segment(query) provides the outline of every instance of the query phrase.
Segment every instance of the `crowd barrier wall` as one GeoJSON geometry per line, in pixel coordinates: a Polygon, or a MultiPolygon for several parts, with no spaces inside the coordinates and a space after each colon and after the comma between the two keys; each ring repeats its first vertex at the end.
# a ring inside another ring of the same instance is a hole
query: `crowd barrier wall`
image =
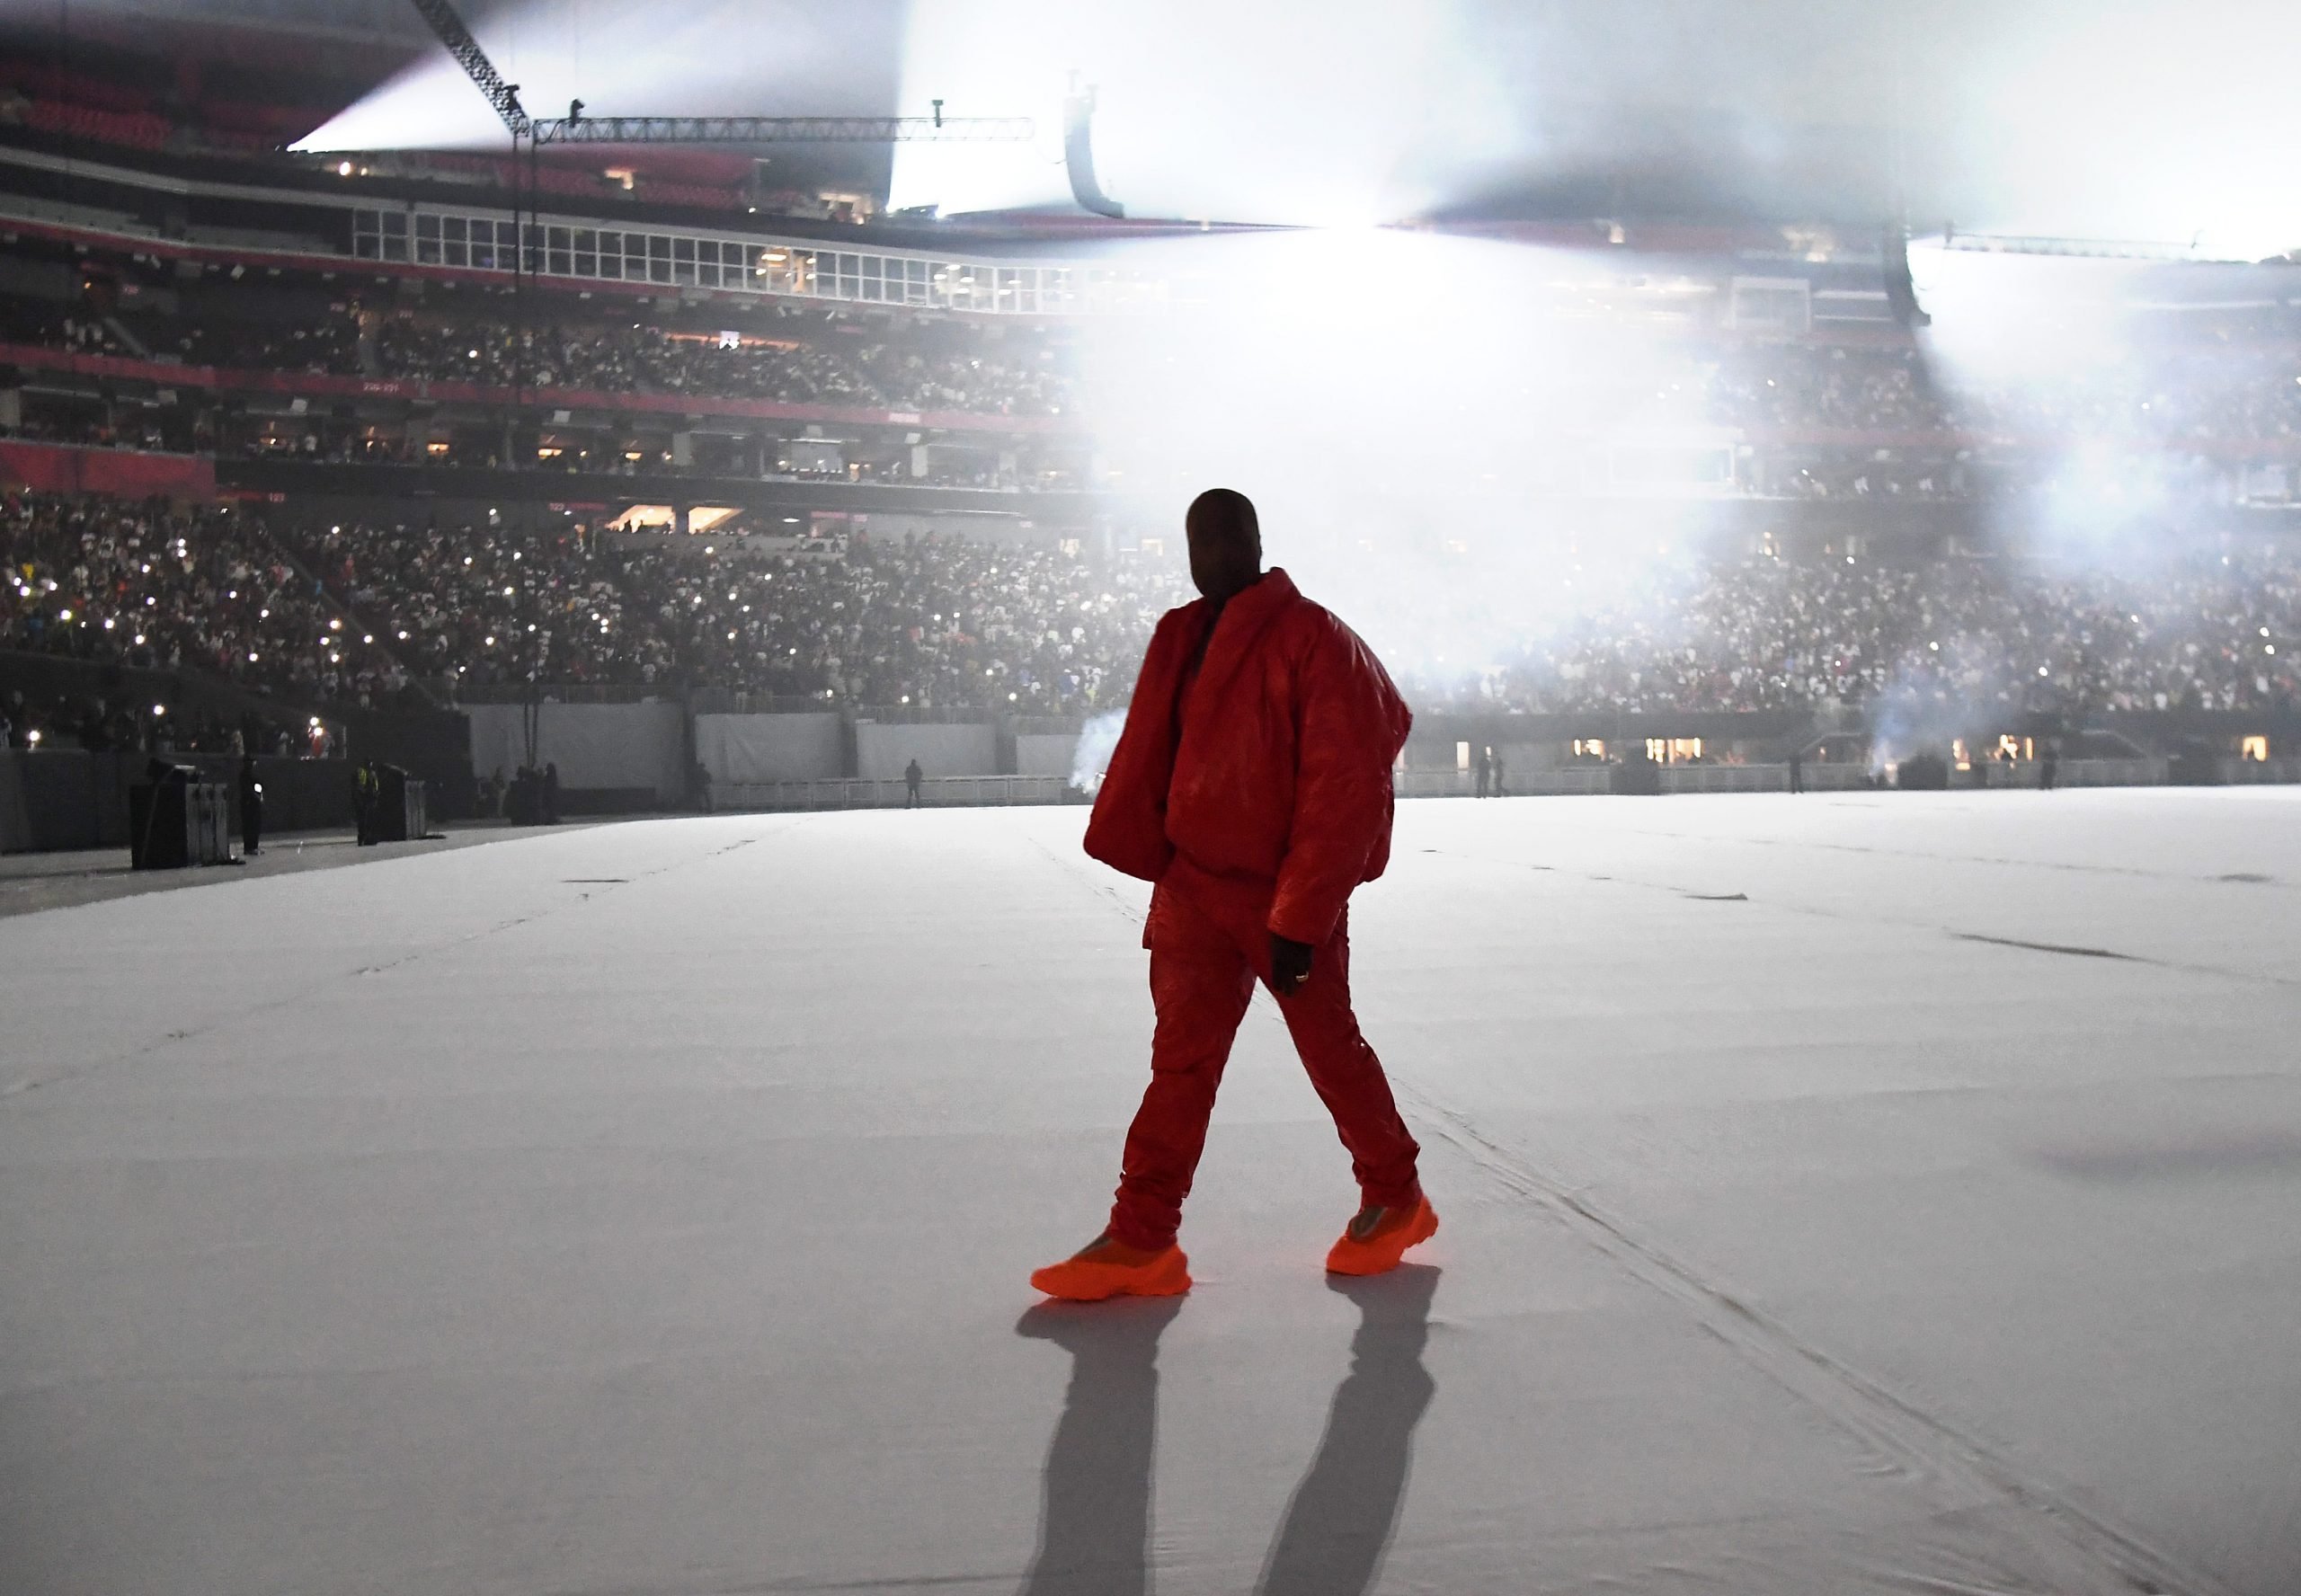
{"type": "Polygon", "coordinates": [[[158,496],[179,500],[213,500],[217,490],[215,463],[211,457],[123,449],[7,440],[0,442],[0,482],[47,492],[69,493],[91,492],[131,499],[158,496]]]}
{"type": "MultiPolygon", "coordinates": [[[[200,672],[151,669],[23,651],[0,650],[0,691],[22,690],[34,704],[57,698],[169,705],[172,714],[210,714],[229,726],[251,713],[269,724],[299,724],[309,709],[200,672]]],[[[473,812],[468,726],[458,712],[429,707],[367,709],[337,702],[318,706],[321,716],[340,736],[337,746],[353,759],[400,766],[426,782],[429,812],[432,819],[460,819],[473,812]]],[[[192,755],[165,757],[195,763],[192,755]]]]}
{"type": "Polygon", "coordinates": [[[0,749],[0,854],[31,851],[36,845],[20,761],[28,756],[0,749]]]}
{"type": "Polygon", "coordinates": [[[1735,793],[1786,792],[1790,788],[1787,764],[1766,764],[1664,765],[1659,771],[1660,791],[1665,794],[1685,793],[1735,793]]]}
{"type": "Polygon", "coordinates": [[[891,723],[860,719],[856,723],[856,775],[864,780],[901,780],[909,763],[915,758],[928,777],[999,776],[998,726],[989,722],[951,724],[891,723]]]}
{"type": "Polygon", "coordinates": [[[840,778],[845,772],[846,754],[843,722],[836,712],[801,714],[705,714],[695,716],[696,757],[709,773],[715,787],[840,778]]]}
{"type": "Polygon", "coordinates": [[[1016,770],[1020,775],[1060,776],[1067,780],[1072,772],[1079,740],[1079,733],[1054,734],[1017,732],[1014,738],[1016,770]]]}
{"type": "Polygon", "coordinates": [[[2276,758],[2262,760],[2229,758],[2218,761],[2218,770],[2221,781],[2226,785],[2254,785],[2301,783],[2301,758],[2276,758]]]}
{"type": "MultiPolygon", "coordinates": [[[[1524,777],[1506,771],[1505,793],[1511,796],[1586,795],[1608,792],[1611,767],[1600,766],[1565,766],[1528,771],[1524,777]]],[[[1448,770],[1408,770],[1393,772],[1393,792],[1398,798],[1476,797],[1475,779],[1471,773],[1448,770]]]]}
{"type": "MultiPolygon", "coordinates": [[[[743,784],[713,791],[715,806],[722,810],[807,810],[905,807],[909,802],[907,783],[901,779],[842,778],[834,780],[743,784]]],[[[920,804],[923,807],[1051,805],[1080,801],[1062,777],[1012,775],[928,778],[921,781],[920,804]]]]}
{"type": "MultiPolygon", "coordinates": [[[[126,847],[129,841],[129,787],[142,780],[154,757],[138,751],[0,750],[0,853],[126,847]]],[[[264,790],[264,826],[267,833],[351,829],[354,823],[354,766],[348,760],[259,756],[256,772],[264,790]]],[[[236,785],[239,759],[228,755],[169,754],[156,757],[200,770],[200,780],[225,785],[233,793],[231,822],[235,838],[240,829],[236,785]]]]}
{"type": "Polygon", "coordinates": [[[527,718],[533,714],[537,729],[535,766],[557,765],[560,789],[611,789],[653,793],[658,803],[684,802],[688,789],[686,711],[679,701],[659,701],[627,704],[480,704],[463,706],[469,723],[472,769],[483,779],[500,768],[509,776],[528,762],[527,718]]]}

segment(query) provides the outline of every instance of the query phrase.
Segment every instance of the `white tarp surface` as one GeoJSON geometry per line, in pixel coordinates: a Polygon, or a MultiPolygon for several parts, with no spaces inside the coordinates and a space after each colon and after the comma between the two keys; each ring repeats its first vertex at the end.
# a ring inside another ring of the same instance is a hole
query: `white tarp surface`
{"type": "Polygon", "coordinates": [[[1184,1234],[1200,1285],[1179,1302],[1035,1309],[1024,1276],[1099,1228],[1150,1028],[1134,888],[1077,856],[1082,810],[732,816],[617,826],[0,920],[12,992],[0,1087],[0,1579],[10,1596],[768,1592],[2287,1592],[2301,1588],[2301,1365],[2300,793],[2174,790],[1405,802],[1393,872],[1354,907],[1360,1014],[1396,1077],[1444,1228],[1411,1270],[1337,1290],[1318,1261],[1354,1201],[1344,1158],[1265,998],[1243,1027],[1184,1234]]]}
{"type": "Polygon", "coordinates": [[[1019,733],[1016,738],[1016,766],[1018,774],[1072,776],[1079,738],[1076,734],[1019,733]]]}
{"type": "Polygon", "coordinates": [[[857,776],[869,779],[900,779],[911,760],[917,759],[926,777],[998,775],[997,729],[990,723],[918,724],[866,722],[856,724],[857,776]]]}
{"type": "MultiPolygon", "coordinates": [[[[538,709],[537,764],[557,763],[562,788],[650,790],[667,801],[683,796],[687,791],[683,708],[676,701],[628,704],[542,704],[538,709]]],[[[527,758],[525,718],[531,711],[520,705],[467,705],[475,773],[484,779],[497,767],[512,775],[527,758]]]]}
{"type": "Polygon", "coordinates": [[[840,716],[834,714],[700,714],[694,719],[697,756],[717,783],[745,784],[839,778],[844,772],[840,716]]]}

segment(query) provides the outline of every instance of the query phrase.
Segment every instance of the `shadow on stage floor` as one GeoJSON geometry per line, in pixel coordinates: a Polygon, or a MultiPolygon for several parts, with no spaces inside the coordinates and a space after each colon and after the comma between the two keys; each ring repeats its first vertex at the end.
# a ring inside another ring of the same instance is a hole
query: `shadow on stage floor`
{"type": "MultiPolygon", "coordinates": [[[[1149,1556],[1156,1444],[1158,1339],[1182,1310],[1184,1299],[1136,1299],[1091,1305],[1045,1302],[1023,1315],[1017,1334],[1062,1345],[1074,1359],[1064,1407],[1047,1451],[1039,1545],[1023,1591],[1028,1596],[1139,1596],[1150,1590],[1149,1556]]],[[[1355,1302],[1362,1317],[1351,1345],[1351,1368],[1335,1392],[1319,1449],[1297,1488],[1269,1552],[1257,1589],[1266,1596],[1357,1596],[1371,1588],[1397,1524],[1409,1472],[1412,1437],[1436,1389],[1421,1361],[1439,1269],[1408,1264],[1386,1275],[1363,1279],[1328,1277],[1328,1287],[1355,1302]]]]}

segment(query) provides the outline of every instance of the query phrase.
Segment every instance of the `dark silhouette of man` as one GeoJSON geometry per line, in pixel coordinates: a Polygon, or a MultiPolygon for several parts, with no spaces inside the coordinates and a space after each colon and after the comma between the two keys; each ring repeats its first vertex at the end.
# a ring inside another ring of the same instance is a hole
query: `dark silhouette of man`
{"type": "Polygon", "coordinates": [[[1481,744],[1476,750],[1473,760],[1473,768],[1475,782],[1474,796],[1484,800],[1488,794],[1491,767],[1490,757],[1488,749],[1481,744]]]}
{"type": "Polygon", "coordinates": [[[1788,769],[1789,791],[1793,794],[1804,793],[1802,749],[1792,746],[1788,756],[1788,769]]]}
{"type": "Polygon", "coordinates": [[[357,844],[360,847],[373,846],[376,842],[378,811],[380,801],[379,779],[372,762],[363,761],[355,768],[355,814],[357,844]]]}
{"type": "Polygon", "coordinates": [[[2058,772],[2059,754],[2057,741],[2047,739],[2040,749],[2039,771],[2040,789],[2049,791],[2055,787],[2058,772]]]}
{"type": "Polygon", "coordinates": [[[915,807],[920,805],[923,771],[915,757],[907,765],[904,774],[906,787],[906,807],[915,807]]]}
{"type": "Polygon", "coordinates": [[[1244,495],[1219,488],[1200,495],[1186,515],[1191,571],[1203,598],[1166,614],[1154,634],[1086,833],[1088,855],[1155,885],[1145,931],[1156,1018],[1150,1083],[1127,1137],[1108,1229],[1073,1257],[1035,1272],[1032,1284],[1051,1296],[1074,1299],[1181,1293],[1191,1282],[1176,1236],[1229,1051],[1258,978],[1272,991],[1310,1078],[1351,1155],[1362,1205],[1326,1259],[1329,1272],[1356,1275],[1383,1272],[1438,1227],[1417,1178],[1418,1148],[1399,1113],[1378,1058],[1361,1034],[1350,1004],[1346,901],[1357,884],[1379,877],[1388,862],[1392,813],[1391,768],[1412,720],[1381,665],[1353,631],[1299,592],[1283,570],[1263,571],[1257,517],[1244,495]]]}
{"type": "Polygon", "coordinates": [[[1490,767],[1490,793],[1493,797],[1499,798],[1506,795],[1505,785],[1506,770],[1504,757],[1498,747],[1491,751],[1490,767]]]}
{"type": "Polygon", "coordinates": [[[262,791],[253,755],[244,753],[237,777],[238,800],[244,856],[254,856],[259,853],[262,818],[262,791]]]}

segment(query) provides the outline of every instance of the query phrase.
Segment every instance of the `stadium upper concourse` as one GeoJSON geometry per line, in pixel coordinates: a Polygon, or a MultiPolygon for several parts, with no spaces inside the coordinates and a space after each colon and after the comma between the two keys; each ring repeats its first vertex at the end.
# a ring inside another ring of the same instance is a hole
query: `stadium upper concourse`
{"type": "Polygon", "coordinates": [[[2044,6],[1819,0],[1177,0],[1167,6],[753,0],[78,0],[0,11],[0,1596],[610,1596],[792,1592],[1558,1592],[2274,1596],[2301,1589],[2295,951],[2301,946],[2301,200],[2288,85],[2301,13],[2243,0],[2044,6]],[[1409,705],[1389,872],[1351,902],[1352,979],[1446,1228],[1399,1272],[1354,1284],[1317,1269],[1350,1184],[1269,1003],[1249,1011],[1187,1222],[1192,1294],[1074,1309],[1025,1282],[1093,1228],[1144,1067],[1147,892],[1079,847],[1154,627],[1195,594],[1183,509],[1215,483],[1251,496],[1267,558],[1364,635],[1409,705]]]}

